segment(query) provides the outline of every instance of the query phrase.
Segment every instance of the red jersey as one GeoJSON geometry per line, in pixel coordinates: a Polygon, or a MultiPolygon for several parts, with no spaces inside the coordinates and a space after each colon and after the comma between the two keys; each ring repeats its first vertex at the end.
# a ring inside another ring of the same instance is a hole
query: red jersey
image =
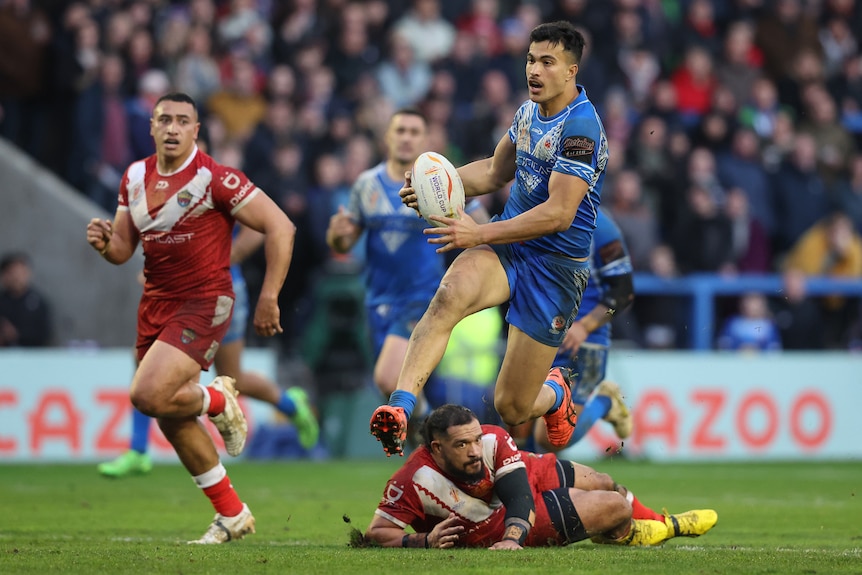
{"type": "Polygon", "coordinates": [[[422,446],[415,450],[404,464],[392,477],[387,484],[376,514],[404,528],[410,525],[417,533],[429,532],[452,512],[458,516],[466,529],[459,541],[460,545],[470,547],[488,547],[503,538],[505,510],[494,489],[496,480],[517,469],[526,469],[529,475],[537,512],[536,524],[528,536],[527,545],[548,544],[549,537],[556,539],[556,532],[552,527],[540,492],[560,486],[558,478],[554,484],[552,477],[556,477],[556,459],[553,455],[540,457],[518,451],[513,439],[504,429],[491,425],[482,425],[483,460],[485,465],[485,477],[476,482],[468,483],[450,476],[439,468],[426,448],[422,446]]]}
{"type": "Polygon", "coordinates": [[[159,174],[155,155],[133,163],[127,169],[121,182],[118,205],[120,210],[128,210],[142,242],[145,259],[144,271],[146,278],[144,295],[153,298],[194,298],[222,294],[231,294],[230,253],[235,214],[260,191],[242,172],[223,166],[195,147],[191,155],[179,169],[170,174],[159,174]]]}

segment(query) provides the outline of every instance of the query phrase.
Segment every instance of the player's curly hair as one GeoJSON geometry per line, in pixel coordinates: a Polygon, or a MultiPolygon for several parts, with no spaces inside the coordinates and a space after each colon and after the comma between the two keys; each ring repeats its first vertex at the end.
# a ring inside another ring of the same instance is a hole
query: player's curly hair
{"type": "Polygon", "coordinates": [[[432,441],[439,437],[448,435],[448,431],[449,427],[469,424],[478,418],[471,410],[464,406],[453,404],[444,404],[431,412],[426,419],[422,431],[422,435],[425,446],[430,450],[432,441]]]}
{"type": "Polygon", "coordinates": [[[537,26],[531,31],[529,39],[530,43],[548,42],[553,46],[561,44],[564,50],[573,54],[575,58],[575,62],[579,64],[582,57],[585,45],[585,39],[582,33],[576,29],[574,25],[567,21],[561,20],[554,22],[541,24],[537,26]]]}

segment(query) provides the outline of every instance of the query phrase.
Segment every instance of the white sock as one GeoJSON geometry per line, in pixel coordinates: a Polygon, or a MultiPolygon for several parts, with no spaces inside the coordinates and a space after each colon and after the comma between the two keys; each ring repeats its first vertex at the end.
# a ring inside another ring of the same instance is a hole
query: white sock
{"type": "Polygon", "coordinates": [[[214,468],[202,474],[192,477],[193,480],[198,487],[202,489],[216,485],[226,477],[226,470],[220,461],[214,468]]]}

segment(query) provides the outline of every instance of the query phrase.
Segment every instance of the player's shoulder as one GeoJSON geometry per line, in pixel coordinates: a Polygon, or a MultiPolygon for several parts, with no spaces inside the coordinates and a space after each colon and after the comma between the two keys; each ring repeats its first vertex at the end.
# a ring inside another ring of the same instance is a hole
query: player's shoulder
{"type": "Polygon", "coordinates": [[[132,162],[126,169],[124,181],[128,184],[133,185],[140,182],[143,182],[148,175],[157,173],[157,159],[156,155],[152,155],[146,158],[132,162]]]}

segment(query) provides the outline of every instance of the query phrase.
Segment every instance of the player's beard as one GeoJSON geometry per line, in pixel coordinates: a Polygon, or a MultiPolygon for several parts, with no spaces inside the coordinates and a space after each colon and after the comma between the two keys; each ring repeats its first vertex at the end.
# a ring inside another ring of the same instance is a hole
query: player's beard
{"type": "Polygon", "coordinates": [[[466,469],[466,465],[460,467],[454,464],[451,460],[444,456],[444,471],[451,476],[459,480],[469,483],[475,483],[485,478],[486,472],[485,464],[480,460],[471,460],[468,464],[473,464],[477,462],[480,464],[478,471],[470,473],[466,469]]]}

